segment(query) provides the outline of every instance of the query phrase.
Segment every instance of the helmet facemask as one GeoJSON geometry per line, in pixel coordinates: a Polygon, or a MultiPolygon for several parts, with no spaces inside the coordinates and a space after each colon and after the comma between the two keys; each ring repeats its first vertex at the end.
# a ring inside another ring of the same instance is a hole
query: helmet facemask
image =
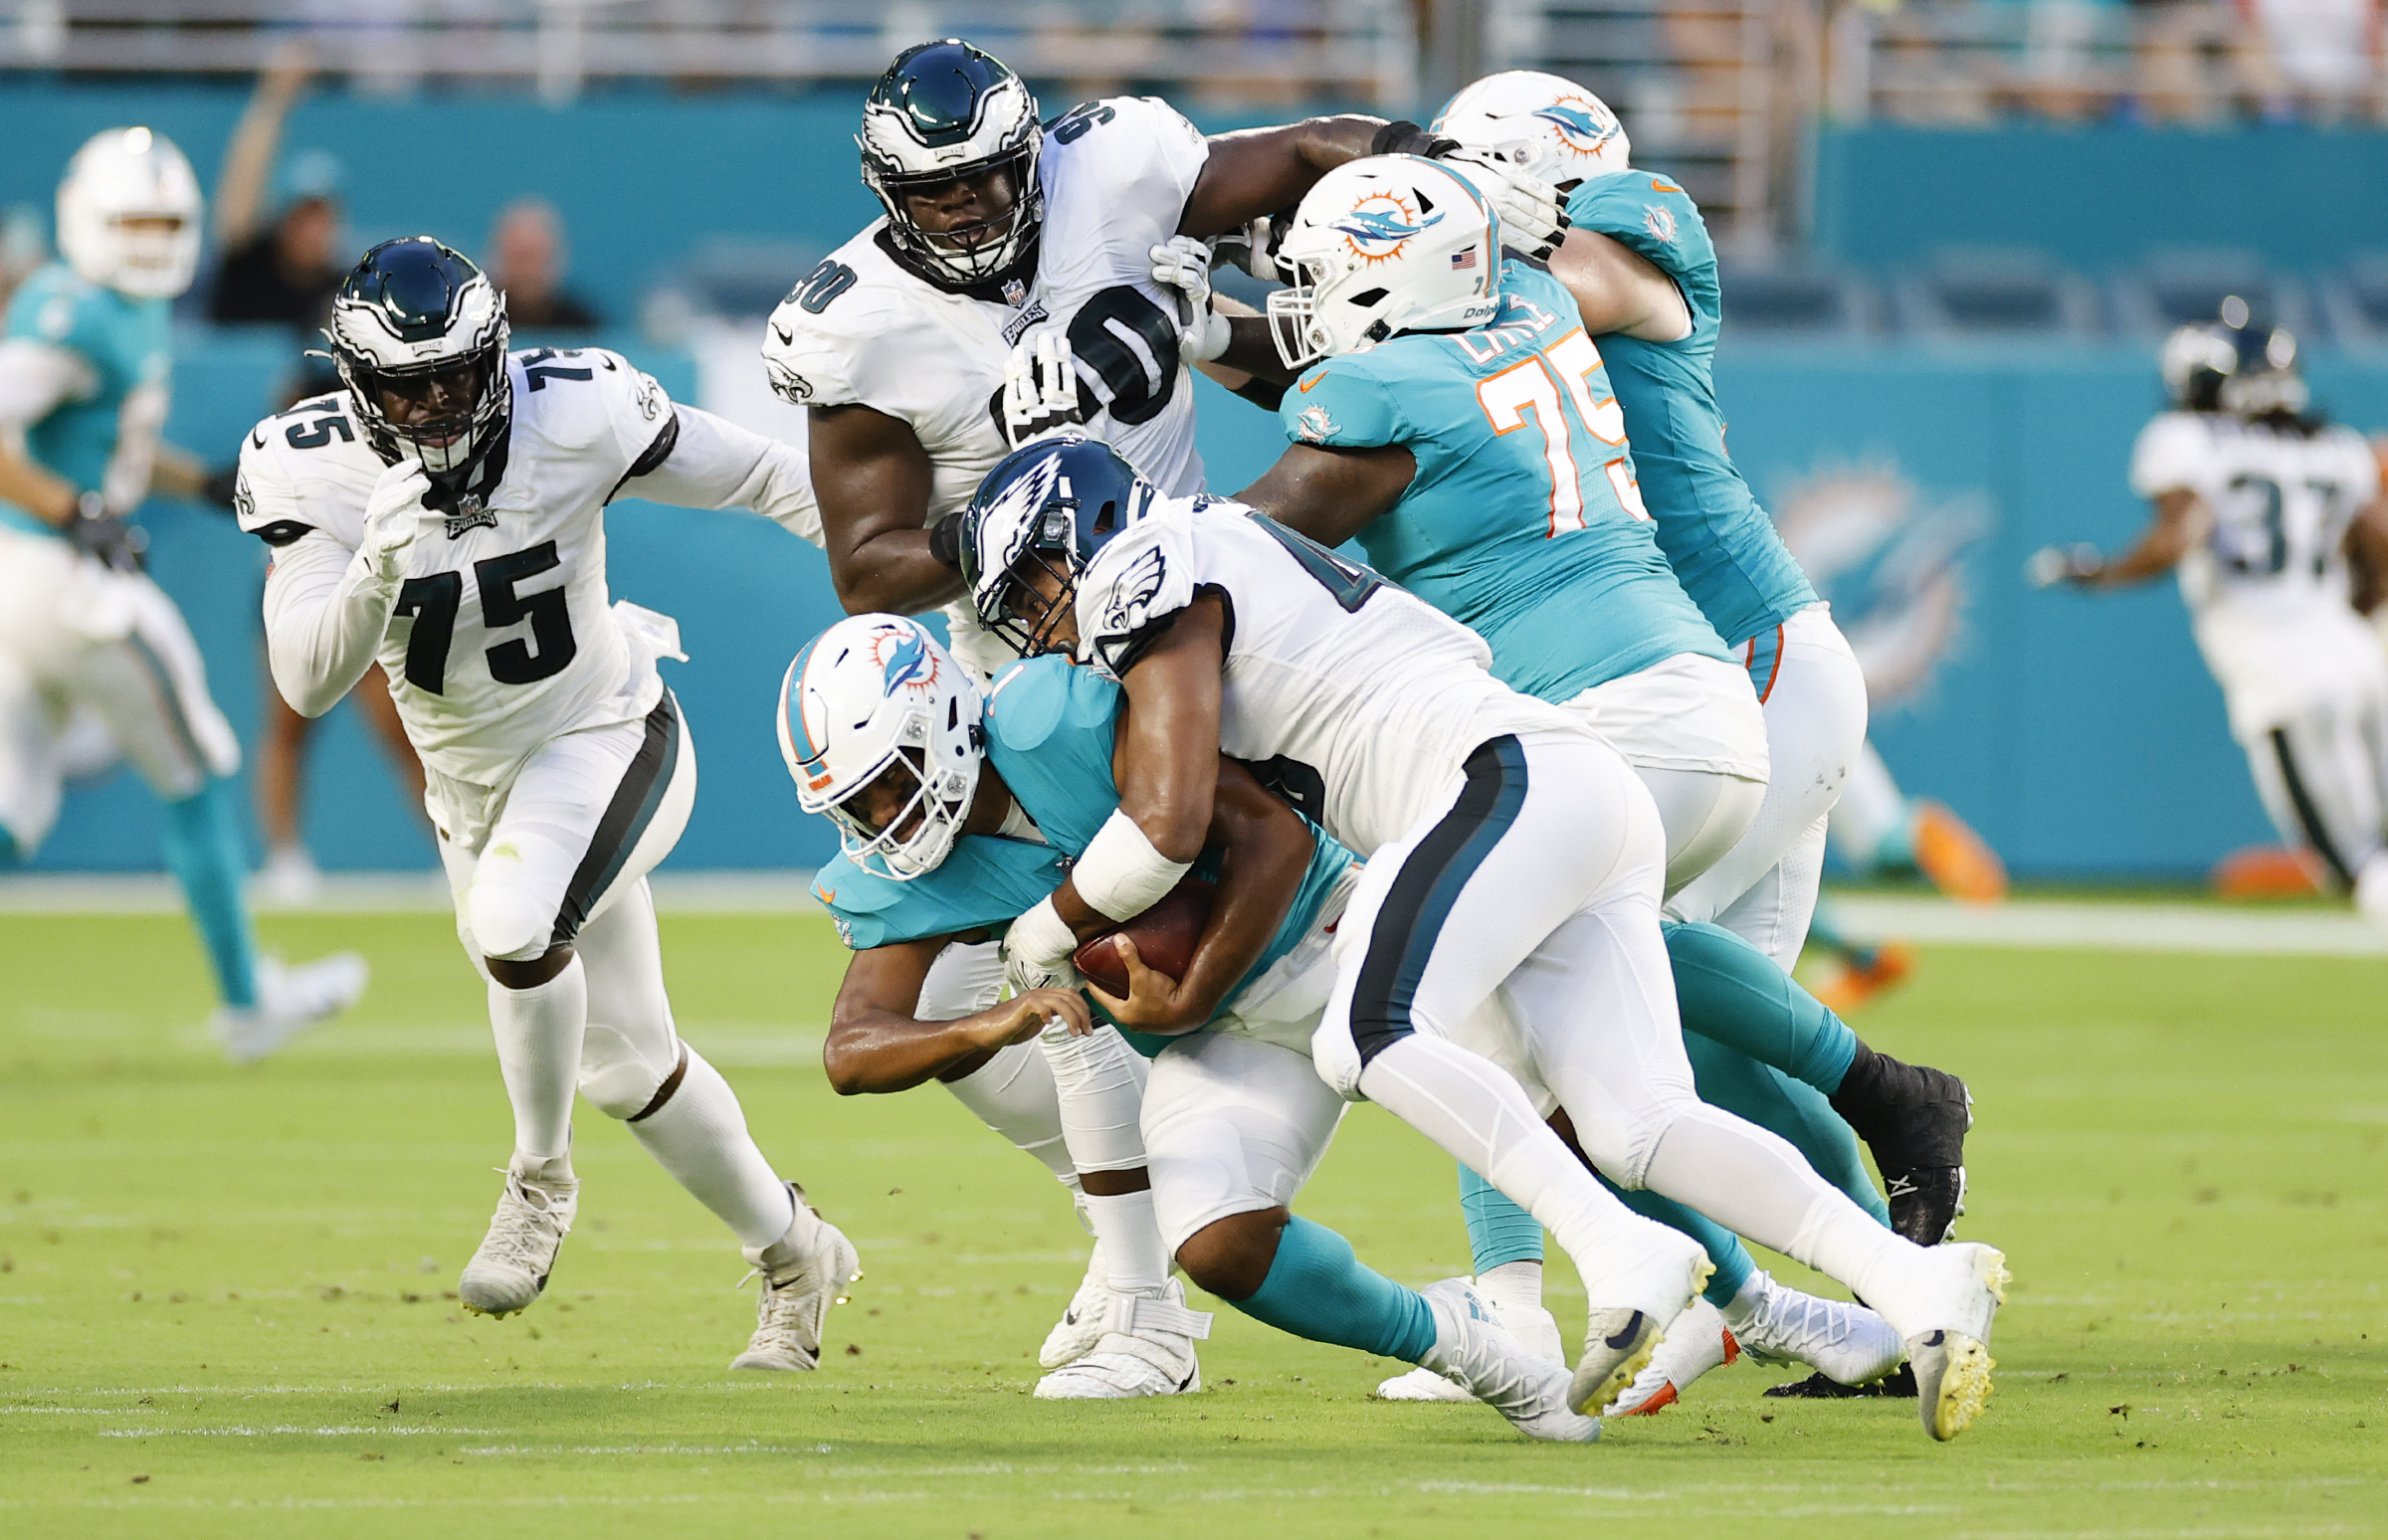
{"type": "Polygon", "coordinates": [[[859,144],[864,180],[887,210],[886,238],[894,255],[916,274],[941,288],[971,289],[1007,275],[1031,257],[1042,219],[1043,193],[1038,168],[1045,135],[1035,100],[1022,81],[995,58],[955,38],[906,49],[884,74],[867,99],[859,144]],[[975,189],[983,214],[952,229],[932,229],[920,219],[922,199],[935,203],[963,183],[975,189]]]}
{"type": "Polygon", "coordinates": [[[434,480],[464,477],[485,448],[493,427],[504,418],[511,396],[504,365],[506,339],[502,330],[490,344],[464,357],[407,369],[382,369],[363,364],[341,368],[342,377],[357,400],[359,418],[386,461],[410,453],[434,480]]]}
{"type": "Polygon", "coordinates": [[[921,743],[905,742],[893,753],[885,767],[855,792],[823,810],[840,831],[841,849],[857,866],[897,880],[909,880],[936,868],[949,854],[967,817],[975,790],[978,757],[972,755],[967,771],[945,770],[924,777],[921,767],[927,753],[923,734],[921,743]]]}
{"type": "Polygon", "coordinates": [[[875,163],[866,149],[865,180],[889,211],[888,237],[914,269],[953,286],[976,286],[1005,275],[1027,256],[1041,225],[1043,192],[1037,173],[1041,134],[995,156],[952,170],[904,172],[875,163]],[[919,223],[912,200],[932,199],[964,183],[982,183],[981,201],[1007,192],[1010,206],[1001,214],[942,231],[931,231],[919,223]]]}
{"type": "Polygon", "coordinates": [[[388,465],[410,457],[420,462],[433,481],[432,507],[453,508],[487,468],[502,468],[503,457],[492,458],[505,440],[512,405],[506,358],[510,336],[503,296],[469,260],[425,236],[384,243],[361,260],[335,295],[326,337],[331,356],[371,449],[388,465]]]}

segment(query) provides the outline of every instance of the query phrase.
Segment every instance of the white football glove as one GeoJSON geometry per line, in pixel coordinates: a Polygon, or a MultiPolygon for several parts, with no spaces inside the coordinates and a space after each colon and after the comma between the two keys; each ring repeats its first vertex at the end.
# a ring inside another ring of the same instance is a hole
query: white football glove
{"type": "Polygon", "coordinates": [[[2046,547],[2034,553],[2027,563],[2026,578],[2034,588],[2045,589],[2061,583],[2079,581],[2093,577],[2102,570],[2104,562],[2094,545],[2080,543],[2069,547],[2046,547]]]}
{"type": "Polygon", "coordinates": [[[407,553],[414,538],[429,525],[444,522],[443,516],[425,508],[424,499],[430,489],[429,478],[418,461],[403,458],[383,472],[370,491],[364,512],[359,553],[379,579],[394,582],[404,577],[407,553]]]}
{"type": "Polygon", "coordinates": [[[1003,396],[1003,430],[1014,449],[1041,437],[1083,425],[1075,356],[1066,332],[1057,326],[1032,330],[1015,347],[1008,361],[1003,396]]]}
{"type": "Polygon", "coordinates": [[[1233,331],[1228,318],[1214,309],[1210,246],[1200,239],[1181,235],[1149,249],[1154,283],[1177,293],[1180,303],[1178,318],[1179,354],[1183,363],[1194,364],[1219,358],[1230,345],[1233,331]]]}
{"type": "Polygon", "coordinates": [[[1463,145],[1440,154],[1441,162],[1460,168],[1493,208],[1500,222],[1504,244],[1539,259],[1547,259],[1562,237],[1568,221],[1563,202],[1555,188],[1540,177],[1514,165],[1490,148],[1463,145]]]}
{"type": "Polygon", "coordinates": [[[1277,255],[1279,241],[1291,224],[1292,209],[1278,215],[1262,216],[1222,234],[1217,240],[1217,254],[1253,277],[1271,285],[1290,282],[1290,276],[1281,270],[1277,255]]]}
{"type": "Polygon", "coordinates": [[[1076,989],[1084,981],[1071,960],[1077,949],[1076,935],[1060,917],[1050,895],[1022,913],[1009,927],[1003,941],[1006,983],[1013,997],[1037,988],[1076,989]]]}

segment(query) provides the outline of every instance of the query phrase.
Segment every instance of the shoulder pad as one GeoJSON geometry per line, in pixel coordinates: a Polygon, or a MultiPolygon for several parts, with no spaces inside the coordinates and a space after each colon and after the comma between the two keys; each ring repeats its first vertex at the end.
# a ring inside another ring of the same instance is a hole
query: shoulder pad
{"type": "MultiPolygon", "coordinates": [[[[1106,544],[1082,576],[1075,601],[1083,655],[1112,677],[1117,678],[1159,634],[1165,622],[1192,602],[1196,585],[1192,565],[1193,520],[1202,514],[1192,503],[1169,505],[1130,526],[1106,544]]],[[[1212,504],[1221,510],[1233,504],[1212,504]]]]}
{"type": "Polygon", "coordinates": [[[1048,655],[1019,662],[997,678],[989,691],[986,710],[988,730],[1009,751],[1028,754],[1046,743],[1068,721],[1109,720],[1115,713],[1119,685],[1057,655],[1048,655]]]}

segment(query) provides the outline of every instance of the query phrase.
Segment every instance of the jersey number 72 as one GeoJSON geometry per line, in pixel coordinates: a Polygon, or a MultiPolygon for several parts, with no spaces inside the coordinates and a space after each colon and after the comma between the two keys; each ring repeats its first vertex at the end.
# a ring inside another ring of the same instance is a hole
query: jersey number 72
{"type": "Polygon", "coordinates": [[[1522,430],[1529,411],[1542,433],[1551,485],[1546,538],[1585,527],[1585,505],[1569,415],[1560,398],[1573,406],[1573,417],[1590,437],[1595,456],[1609,455],[1602,467],[1619,504],[1635,519],[1650,518],[1622,452],[1627,438],[1622,410],[1612,394],[1595,400],[1592,387],[1604,364],[1594,342],[1578,327],[1534,355],[1479,382],[1476,395],[1496,436],[1522,430]]]}

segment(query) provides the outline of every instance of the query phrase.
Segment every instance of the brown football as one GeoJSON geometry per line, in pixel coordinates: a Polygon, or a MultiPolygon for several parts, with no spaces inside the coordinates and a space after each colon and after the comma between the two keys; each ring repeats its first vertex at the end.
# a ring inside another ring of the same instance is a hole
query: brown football
{"type": "Polygon", "coordinates": [[[1182,980],[1209,916],[1215,894],[1215,883],[1189,875],[1143,912],[1083,944],[1072,959],[1081,973],[1096,987],[1115,996],[1125,996],[1128,986],[1126,968],[1110,938],[1123,933],[1131,938],[1144,965],[1174,979],[1182,980]]]}

